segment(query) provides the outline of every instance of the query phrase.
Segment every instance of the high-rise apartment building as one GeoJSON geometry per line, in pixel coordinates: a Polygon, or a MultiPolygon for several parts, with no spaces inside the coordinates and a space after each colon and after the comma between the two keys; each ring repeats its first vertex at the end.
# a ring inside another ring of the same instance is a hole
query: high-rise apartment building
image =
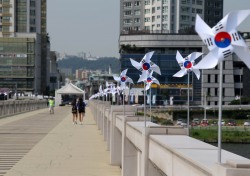
{"type": "Polygon", "coordinates": [[[26,92],[27,91],[40,94],[46,90],[47,84],[47,63],[49,60],[49,40],[46,29],[46,0],[0,0],[0,41],[1,39],[0,53],[1,57],[0,62],[0,87],[12,87],[13,84],[17,84],[18,91],[26,92]]]}
{"type": "Polygon", "coordinates": [[[215,25],[221,18],[223,14],[223,0],[121,0],[120,7],[120,29],[121,33],[137,33],[138,31],[150,33],[180,33],[192,31],[194,27],[196,14],[199,14],[210,25],[215,25]]]}

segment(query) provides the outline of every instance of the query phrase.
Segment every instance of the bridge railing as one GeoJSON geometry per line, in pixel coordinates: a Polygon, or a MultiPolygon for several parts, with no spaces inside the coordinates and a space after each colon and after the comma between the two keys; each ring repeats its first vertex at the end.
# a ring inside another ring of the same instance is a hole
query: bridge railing
{"type": "Polygon", "coordinates": [[[45,108],[47,107],[47,101],[45,100],[12,100],[14,101],[9,100],[7,101],[0,101],[0,118],[2,117],[9,116],[21,113],[35,110],[45,108]]]}
{"type": "Polygon", "coordinates": [[[187,136],[186,128],[174,126],[163,126],[150,122],[148,118],[146,124],[143,116],[134,115],[137,111],[136,107],[126,105],[125,107],[121,106],[113,105],[102,101],[94,100],[89,102],[89,105],[93,112],[94,118],[99,129],[104,136],[104,139],[107,143],[107,148],[110,152],[110,164],[122,167],[122,176],[176,176],[192,176],[196,175],[203,176],[229,176],[233,175],[250,176],[250,160],[227,151],[222,150],[222,163],[218,163],[217,159],[218,149],[217,147],[211,145],[187,136]]]}

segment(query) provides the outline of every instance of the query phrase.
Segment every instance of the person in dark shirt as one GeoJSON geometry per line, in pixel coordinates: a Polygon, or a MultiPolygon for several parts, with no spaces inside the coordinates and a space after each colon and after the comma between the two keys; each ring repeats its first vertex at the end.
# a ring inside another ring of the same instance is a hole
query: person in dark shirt
{"type": "Polygon", "coordinates": [[[76,99],[74,99],[71,104],[72,106],[72,112],[73,120],[73,124],[77,124],[77,116],[78,118],[77,113],[77,104],[76,99]]]}
{"type": "Polygon", "coordinates": [[[86,105],[82,98],[79,98],[78,102],[77,103],[78,114],[80,123],[82,125],[84,114],[85,116],[85,107],[86,105]]]}

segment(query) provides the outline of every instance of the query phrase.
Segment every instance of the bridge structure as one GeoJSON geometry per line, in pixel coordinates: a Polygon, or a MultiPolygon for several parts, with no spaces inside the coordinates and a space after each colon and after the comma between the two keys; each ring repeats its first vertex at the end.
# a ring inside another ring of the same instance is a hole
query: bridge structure
{"type": "MultiPolygon", "coordinates": [[[[250,176],[250,160],[227,151],[222,150],[222,163],[217,163],[217,155],[218,151],[217,147],[189,137],[185,128],[179,127],[162,126],[148,121],[144,123],[144,117],[136,115],[137,111],[137,107],[132,106],[112,105],[108,102],[96,100],[89,101],[83,125],[78,124],[74,125],[72,122],[71,106],[55,107],[55,114],[50,115],[45,103],[40,107],[36,105],[33,109],[24,108],[26,113],[19,112],[10,114],[0,119],[0,176],[56,176],[60,175],[65,176],[72,175],[76,176],[80,175],[87,176],[97,175],[110,176],[217,176],[250,176]]],[[[5,106],[5,112],[11,112],[6,110],[5,106]]]]}
{"type": "Polygon", "coordinates": [[[106,140],[107,148],[110,152],[110,161],[111,165],[116,165],[122,167],[122,176],[191,176],[231,176],[235,175],[246,176],[250,175],[250,160],[235,154],[228,151],[222,150],[222,159],[221,163],[218,163],[218,148],[214,146],[187,136],[187,130],[181,127],[163,126],[150,122],[148,118],[145,127],[144,117],[135,115],[137,111],[136,107],[127,105],[123,106],[119,106],[111,105],[107,102],[95,100],[90,102],[89,103],[97,125],[103,136],[104,142],[106,140]]]}

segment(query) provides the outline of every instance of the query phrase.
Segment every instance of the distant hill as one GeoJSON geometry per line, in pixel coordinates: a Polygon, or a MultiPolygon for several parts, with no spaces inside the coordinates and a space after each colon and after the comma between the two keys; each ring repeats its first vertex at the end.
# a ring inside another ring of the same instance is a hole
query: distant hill
{"type": "Polygon", "coordinates": [[[60,68],[72,68],[73,73],[78,69],[97,70],[108,71],[109,64],[110,66],[111,64],[112,73],[119,73],[120,71],[120,61],[116,58],[112,57],[108,58],[110,57],[99,58],[98,60],[86,60],[76,56],[71,56],[73,57],[70,57],[57,61],[59,69],[60,68]]]}

